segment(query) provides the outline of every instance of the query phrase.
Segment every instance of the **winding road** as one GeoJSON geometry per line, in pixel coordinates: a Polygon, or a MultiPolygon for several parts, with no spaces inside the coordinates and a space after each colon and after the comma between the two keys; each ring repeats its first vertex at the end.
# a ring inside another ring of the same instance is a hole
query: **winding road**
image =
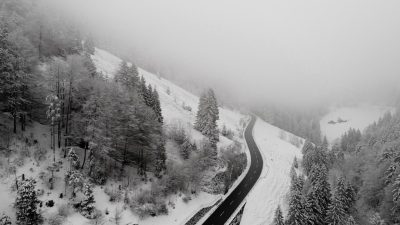
{"type": "Polygon", "coordinates": [[[256,120],[256,116],[252,116],[251,120],[245,131],[245,137],[250,153],[251,160],[251,164],[249,169],[247,173],[243,179],[240,183],[231,193],[206,220],[202,225],[224,225],[231,216],[240,205],[257,181],[261,174],[263,166],[263,162],[261,154],[254,140],[252,133],[256,120]]]}

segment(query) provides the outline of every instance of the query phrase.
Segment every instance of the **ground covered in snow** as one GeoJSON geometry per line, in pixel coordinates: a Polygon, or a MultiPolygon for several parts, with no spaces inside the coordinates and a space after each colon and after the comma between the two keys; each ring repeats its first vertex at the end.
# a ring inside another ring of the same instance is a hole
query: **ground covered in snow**
{"type": "Polygon", "coordinates": [[[254,139],[263,156],[263,169],[260,178],[247,197],[247,201],[242,219],[241,224],[246,225],[268,225],[272,223],[274,212],[279,204],[284,212],[287,212],[287,194],[289,190],[290,182],[290,178],[289,173],[295,156],[301,160],[301,148],[304,140],[290,133],[286,132],[259,119],[258,118],[253,131],[254,139]],[[298,139],[297,146],[294,145],[294,139],[298,139]]]}
{"type": "Polygon", "coordinates": [[[360,129],[361,132],[369,125],[383,116],[386,112],[393,111],[393,108],[389,107],[382,106],[360,105],[361,106],[345,107],[337,108],[333,109],[320,120],[321,133],[327,137],[329,143],[333,142],[338,138],[339,138],[347,131],[351,128],[360,129]],[[338,122],[336,122],[341,119],[346,122],[338,122]]]}

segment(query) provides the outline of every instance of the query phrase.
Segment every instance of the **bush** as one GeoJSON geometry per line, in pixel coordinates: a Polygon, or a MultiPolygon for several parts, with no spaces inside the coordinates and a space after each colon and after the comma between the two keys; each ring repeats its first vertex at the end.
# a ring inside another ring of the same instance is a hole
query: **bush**
{"type": "Polygon", "coordinates": [[[191,112],[192,110],[192,108],[191,107],[187,105],[183,102],[182,104],[182,108],[187,111],[191,112]]]}
{"type": "Polygon", "coordinates": [[[119,190],[113,190],[112,188],[106,187],[104,190],[105,193],[110,197],[109,201],[112,202],[120,201],[122,198],[122,192],[119,190]]]}
{"type": "Polygon", "coordinates": [[[48,224],[51,225],[62,225],[65,219],[65,218],[57,214],[53,214],[55,215],[51,215],[48,219],[48,224]]]}
{"type": "Polygon", "coordinates": [[[59,206],[58,209],[58,215],[59,215],[63,217],[67,217],[72,214],[71,207],[67,204],[63,204],[59,206]]]}
{"type": "Polygon", "coordinates": [[[38,146],[35,146],[35,150],[36,149],[33,154],[35,160],[38,162],[42,161],[46,159],[46,153],[47,153],[46,149],[38,146]]]}
{"type": "Polygon", "coordinates": [[[224,124],[223,127],[221,131],[221,134],[229,139],[230,139],[232,140],[234,136],[234,132],[230,129],[228,129],[224,124]]]}
{"type": "Polygon", "coordinates": [[[182,145],[184,143],[185,139],[187,136],[184,128],[182,124],[183,123],[178,122],[173,124],[172,124],[169,130],[168,134],[171,139],[175,141],[178,145],[182,145]]]}
{"type": "Polygon", "coordinates": [[[45,204],[47,207],[53,207],[54,205],[54,201],[52,200],[47,201],[45,204]]]}
{"type": "Polygon", "coordinates": [[[184,196],[182,199],[184,203],[187,203],[191,200],[193,199],[189,196],[184,196]]]}

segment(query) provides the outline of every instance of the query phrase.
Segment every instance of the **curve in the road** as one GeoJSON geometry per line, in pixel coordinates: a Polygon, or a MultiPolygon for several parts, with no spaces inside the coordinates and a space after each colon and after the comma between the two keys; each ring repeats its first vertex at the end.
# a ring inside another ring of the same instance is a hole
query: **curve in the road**
{"type": "Polygon", "coordinates": [[[222,225],[226,223],[226,222],[239,206],[255,184],[260,176],[262,171],[263,166],[263,162],[261,154],[254,140],[252,133],[256,120],[256,116],[252,116],[251,120],[245,131],[245,137],[250,153],[251,160],[251,164],[249,169],[247,173],[243,179],[240,183],[231,193],[206,220],[202,225],[222,225]]]}

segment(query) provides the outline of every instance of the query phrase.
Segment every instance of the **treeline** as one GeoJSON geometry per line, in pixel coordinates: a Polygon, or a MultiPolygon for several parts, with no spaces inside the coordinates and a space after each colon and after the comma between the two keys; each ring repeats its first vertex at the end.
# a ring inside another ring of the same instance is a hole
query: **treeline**
{"type": "Polygon", "coordinates": [[[387,113],[380,119],[368,127],[360,137],[358,131],[350,130],[347,134],[343,136],[341,144],[335,146],[335,151],[342,152],[343,158],[339,159],[334,168],[339,173],[345,174],[348,180],[355,185],[357,192],[357,202],[354,217],[359,224],[396,224],[400,223],[400,203],[399,199],[400,187],[400,115],[398,110],[395,114],[387,113]]]}
{"type": "Polygon", "coordinates": [[[340,176],[330,183],[330,171],[335,161],[335,155],[323,147],[317,146],[307,141],[302,150],[303,156],[302,163],[302,167],[299,167],[295,158],[290,174],[291,182],[289,197],[289,206],[288,213],[285,220],[279,206],[275,212],[274,224],[284,225],[301,225],[316,224],[339,225],[355,224],[353,215],[356,197],[354,186],[342,176],[340,176]]]}
{"type": "Polygon", "coordinates": [[[318,144],[322,142],[322,140],[319,121],[325,111],[323,108],[311,108],[307,110],[301,110],[289,107],[274,105],[268,105],[268,106],[256,108],[254,112],[264,120],[271,124],[294,134],[298,136],[309,140],[314,143],[318,144]]]}

